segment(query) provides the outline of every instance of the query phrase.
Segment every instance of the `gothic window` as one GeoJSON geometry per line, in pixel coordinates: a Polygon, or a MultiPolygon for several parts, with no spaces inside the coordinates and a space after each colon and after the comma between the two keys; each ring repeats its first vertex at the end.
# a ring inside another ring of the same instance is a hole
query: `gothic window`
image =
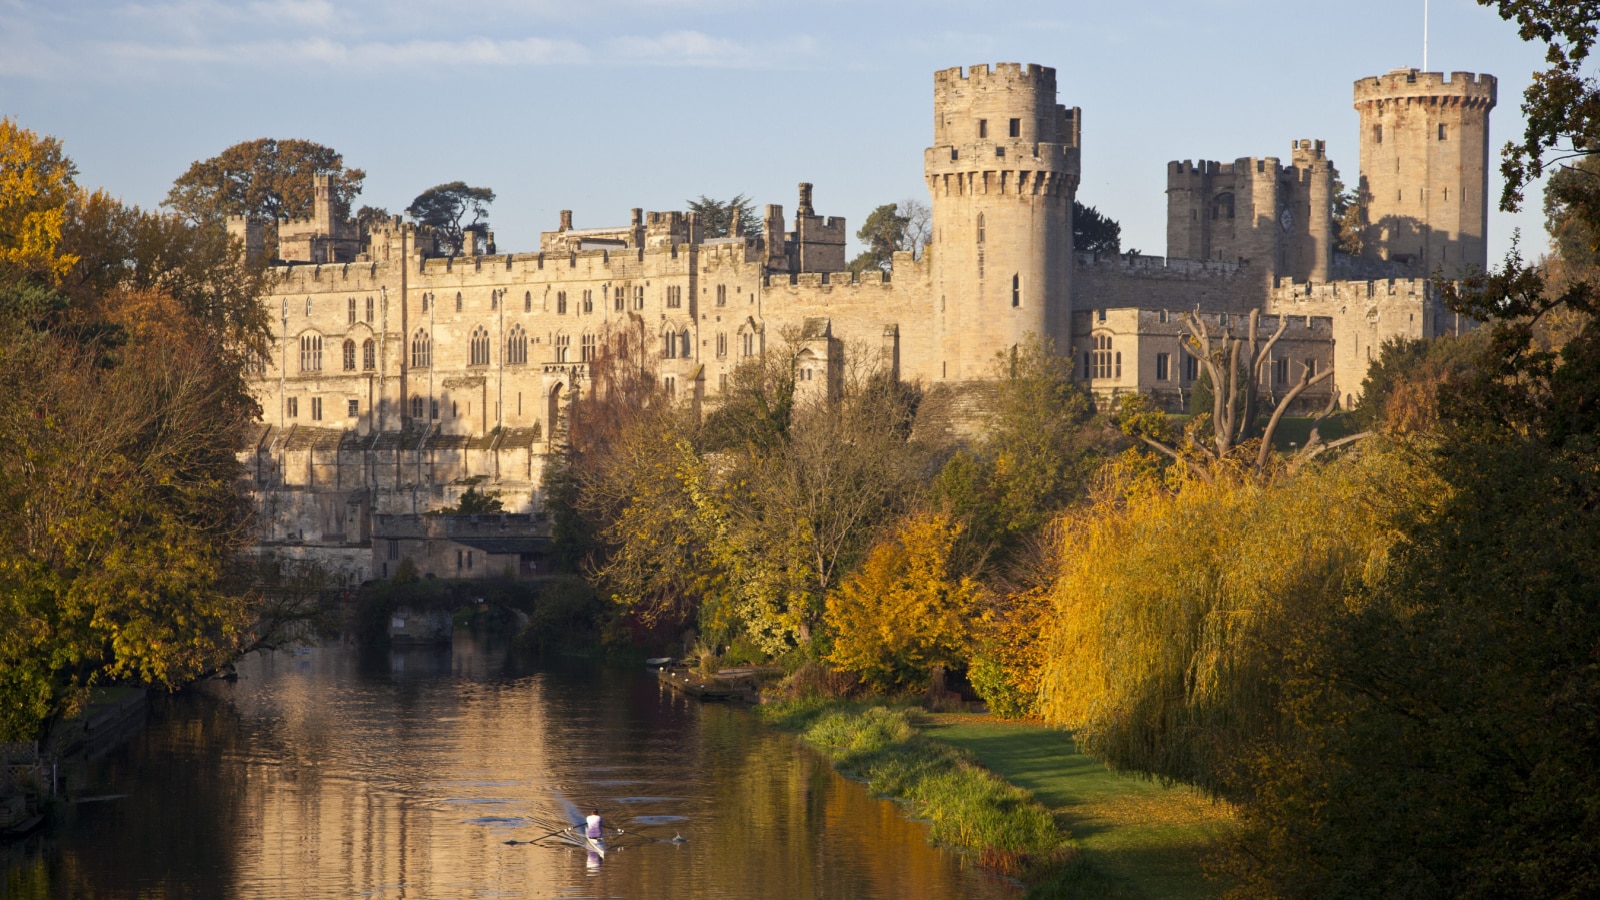
{"type": "Polygon", "coordinates": [[[560,334],[555,337],[555,361],[559,363],[564,363],[568,361],[569,350],[570,346],[570,335],[560,334]]]}
{"type": "Polygon", "coordinates": [[[356,345],[354,341],[348,339],[343,342],[342,349],[342,362],[344,371],[355,371],[356,367],[356,345]]]}
{"type": "Polygon", "coordinates": [[[528,344],[527,335],[520,324],[512,329],[507,342],[507,363],[514,365],[527,364],[528,344]]]}
{"type": "Polygon", "coordinates": [[[727,296],[727,289],[725,285],[718,285],[716,291],[716,306],[721,307],[726,306],[727,296]]]}
{"type": "Polygon", "coordinates": [[[979,213],[976,220],[976,224],[977,244],[981,245],[985,243],[985,234],[986,230],[985,217],[983,213],[979,213]]]}
{"type": "Polygon", "coordinates": [[[724,333],[719,333],[716,338],[716,356],[721,359],[727,355],[727,335],[724,333]]]}
{"type": "Polygon", "coordinates": [[[583,314],[593,314],[593,308],[592,290],[584,290],[582,296],[583,314]]]}
{"type": "Polygon", "coordinates": [[[414,335],[411,345],[411,367],[416,368],[426,368],[431,366],[431,337],[424,329],[419,329],[414,335]]]}
{"type": "Polygon", "coordinates": [[[524,312],[531,312],[531,292],[525,292],[524,303],[524,312]]]}
{"type": "Polygon", "coordinates": [[[312,299],[309,295],[306,299],[306,306],[305,313],[308,317],[312,315],[312,299]]]}
{"type": "Polygon", "coordinates": [[[430,294],[425,292],[426,293],[421,294],[420,300],[422,313],[427,313],[429,310],[430,294]]]}
{"type": "Polygon", "coordinates": [[[1014,274],[1012,279],[1011,292],[1011,305],[1014,307],[1020,307],[1020,274],[1014,274]]]}
{"type": "Polygon", "coordinates": [[[355,297],[349,297],[347,304],[347,324],[354,324],[357,320],[357,303],[355,297]]]}
{"type": "Polygon", "coordinates": [[[676,333],[668,331],[662,337],[662,357],[668,359],[676,358],[677,354],[677,348],[676,333]]]}
{"type": "Polygon", "coordinates": [[[369,296],[365,300],[365,321],[369,324],[374,323],[374,312],[375,306],[373,297],[369,296]]]}
{"type": "Polygon", "coordinates": [[[693,357],[690,331],[686,328],[678,337],[680,348],[680,356],[687,359],[693,357]]]}
{"type": "Polygon", "coordinates": [[[461,292],[456,292],[455,305],[455,310],[460,313],[463,309],[463,298],[461,292]]]}
{"type": "Polygon", "coordinates": [[[300,365],[301,371],[310,372],[317,372],[322,370],[322,336],[313,334],[305,334],[300,338],[300,365]]]}
{"type": "Polygon", "coordinates": [[[596,336],[593,334],[585,334],[581,336],[580,353],[581,360],[586,362],[591,361],[596,357],[596,336]]]}
{"type": "Polygon", "coordinates": [[[645,291],[643,287],[636,287],[634,297],[634,308],[640,310],[644,309],[645,303],[645,291]]]}
{"type": "Polygon", "coordinates": [[[371,371],[376,368],[376,363],[375,344],[374,340],[369,338],[364,341],[362,349],[362,361],[364,370],[371,371]]]}
{"type": "Polygon", "coordinates": [[[417,419],[421,419],[424,415],[424,398],[417,396],[413,396],[410,401],[411,413],[412,418],[417,419]]]}
{"type": "Polygon", "coordinates": [[[486,366],[490,364],[490,341],[488,333],[482,326],[478,326],[471,335],[470,342],[470,358],[469,365],[476,366],[486,366]]]}
{"type": "Polygon", "coordinates": [[[742,355],[745,357],[750,357],[755,355],[755,335],[751,332],[745,332],[741,334],[742,348],[742,355]]]}
{"type": "Polygon", "coordinates": [[[557,314],[565,314],[567,309],[567,299],[565,291],[557,291],[557,314]]]}
{"type": "Polygon", "coordinates": [[[1112,338],[1108,335],[1093,335],[1093,363],[1092,378],[1099,379],[1105,379],[1120,375],[1120,352],[1114,353],[1112,346],[1112,338]]]}

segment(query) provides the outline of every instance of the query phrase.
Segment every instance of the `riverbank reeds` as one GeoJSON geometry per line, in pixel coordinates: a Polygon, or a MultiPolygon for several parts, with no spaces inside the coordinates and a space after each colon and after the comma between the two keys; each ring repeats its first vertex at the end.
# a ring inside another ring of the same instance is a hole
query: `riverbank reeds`
{"type": "Polygon", "coordinates": [[[1076,854],[1071,837],[1058,827],[1050,811],[1034,800],[1030,792],[1010,784],[977,764],[966,752],[924,738],[918,729],[920,710],[867,703],[851,703],[811,698],[766,704],[757,710],[762,719],[775,727],[797,733],[803,741],[828,756],[842,772],[865,780],[873,791],[908,804],[914,817],[928,821],[932,841],[974,854],[980,866],[990,871],[1029,882],[1046,880],[1069,866],[1076,854]]]}

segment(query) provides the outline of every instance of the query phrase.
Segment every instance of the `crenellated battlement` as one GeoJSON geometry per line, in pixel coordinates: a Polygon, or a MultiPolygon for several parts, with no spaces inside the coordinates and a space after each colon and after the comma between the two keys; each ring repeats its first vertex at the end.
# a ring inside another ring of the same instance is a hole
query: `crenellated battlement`
{"type": "Polygon", "coordinates": [[[997,63],[971,65],[964,70],[960,66],[936,71],[934,76],[936,88],[961,83],[976,87],[1012,88],[1018,85],[1030,85],[1038,89],[1054,92],[1056,88],[1056,72],[1054,68],[1035,64],[997,63]]]}
{"type": "Polygon", "coordinates": [[[1467,72],[1453,72],[1448,75],[1438,72],[1423,72],[1410,68],[1399,68],[1383,75],[1364,78],[1354,82],[1354,104],[1358,109],[1367,104],[1405,101],[1410,102],[1450,103],[1491,108],[1497,103],[1497,79],[1492,75],[1467,72]]]}
{"type": "Polygon", "coordinates": [[[1432,278],[1399,278],[1359,281],[1306,282],[1296,283],[1287,278],[1276,278],[1268,300],[1273,303],[1340,302],[1380,299],[1401,299],[1409,301],[1431,300],[1438,295],[1432,278]]]}

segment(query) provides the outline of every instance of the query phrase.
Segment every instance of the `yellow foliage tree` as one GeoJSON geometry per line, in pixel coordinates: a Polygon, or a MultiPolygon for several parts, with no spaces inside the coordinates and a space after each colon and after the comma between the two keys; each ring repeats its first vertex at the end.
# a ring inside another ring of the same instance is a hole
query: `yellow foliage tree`
{"type": "Polygon", "coordinates": [[[835,636],[829,662],[860,675],[865,683],[883,689],[912,686],[926,679],[934,666],[957,667],[965,663],[974,614],[981,602],[981,588],[971,578],[951,573],[951,552],[962,528],[943,513],[915,513],[903,519],[893,537],[874,546],[863,565],[826,600],[825,621],[835,636]]]}
{"type": "Polygon", "coordinates": [[[77,256],[58,252],[69,204],[79,193],[74,181],[76,170],[71,160],[64,155],[59,140],[21,128],[8,117],[0,120],[0,268],[33,275],[55,283],[77,263],[77,256]]]}
{"type": "Polygon", "coordinates": [[[1201,480],[1174,466],[1175,487],[1163,488],[1146,479],[1105,483],[1093,503],[1065,521],[1040,685],[1040,711],[1047,721],[1076,729],[1081,745],[1116,766],[1189,781],[1224,795],[1230,794],[1230,771],[1256,741],[1280,728],[1282,685],[1295,674],[1291,655],[1316,626],[1383,570],[1396,535],[1396,521],[1437,499],[1437,481],[1406,451],[1377,452],[1271,481],[1244,477],[1201,480]]]}

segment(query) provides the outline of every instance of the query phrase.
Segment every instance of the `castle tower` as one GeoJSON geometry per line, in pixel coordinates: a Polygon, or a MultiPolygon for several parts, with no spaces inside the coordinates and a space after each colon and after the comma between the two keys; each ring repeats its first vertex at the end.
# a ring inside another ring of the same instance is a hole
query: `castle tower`
{"type": "Polygon", "coordinates": [[[936,378],[954,380],[991,377],[997,355],[1023,342],[1029,333],[1051,337],[1063,352],[1070,344],[1071,208],[1079,178],[1080,110],[1058,106],[1054,68],[1003,63],[935,72],[935,144],[925,151],[925,174],[932,197],[934,314],[938,358],[932,368],[936,378]]]}
{"type": "Polygon", "coordinates": [[[1430,276],[1441,269],[1447,277],[1457,277],[1468,267],[1487,267],[1486,223],[1488,214],[1489,114],[1496,104],[1497,82],[1493,76],[1454,71],[1451,75],[1401,68],[1380,76],[1361,79],[1354,84],[1354,105],[1360,116],[1360,179],[1365,211],[1364,254],[1410,264],[1418,275],[1430,276]]]}
{"type": "Polygon", "coordinates": [[[1327,282],[1330,277],[1333,248],[1332,233],[1333,166],[1327,158],[1325,141],[1301,139],[1292,142],[1292,170],[1298,187],[1294,213],[1304,224],[1302,228],[1284,227],[1293,234],[1291,277],[1298,281],[1327,282]]]}

